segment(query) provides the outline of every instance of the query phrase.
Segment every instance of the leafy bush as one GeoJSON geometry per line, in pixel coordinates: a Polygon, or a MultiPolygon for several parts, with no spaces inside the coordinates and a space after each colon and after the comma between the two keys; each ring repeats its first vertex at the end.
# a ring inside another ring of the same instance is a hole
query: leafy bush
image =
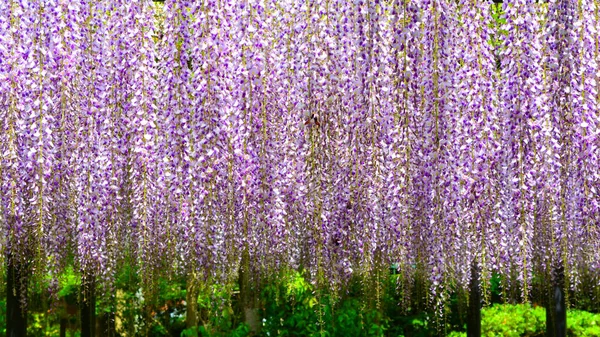
{"type": "Polygon", "coordinates": [[[486,336],[543,336],[545,333],[545,310],[541,307],[532,307],[528,304],[518,304],[516,305],[494,305],[482,310],[482,334],[486,336]]]}
{"type": "Polygon", "coordinates": [[[265,304],[263,327],[260,333],[264,336],[342,336],[346,337],[371,336],[383,336],[389,325],[389,320],[380,311],[366,306],[364,302],[355,297],[349,297],[336,302],[330,294],[324,293],[318,294],[312,285],[305,280],[299,272],[293,272],[280,278],[281,282],[269,284],[263,292],[262,299],[265,304]]]}
{"type": "MultiPolygon", "coordinates": [[[[527,304],[520,304],[514,305],[507,304],[503,305],[496,305],[482,309],[482,336],[509,336],[522,337],[545,336],[545,309],[541,307],[532,307],[527,304]]],[[[600,314],[595,314],[585,311],[573,310],[567,312],[567,335],[575,337],[583,336],[590,337],[600,337],[600,314]]],[[[467,336],[465,332],[451,332],[448,337],[460,337],[467,336]]]]}
{"type": "Polygon", "coordinates": [[[6,303],[5,296],[2,296],[2,298],[0,301],[0,336],[5,336],[6,334],[6,303]]]}
{"type": "MultiPolygon", "coordinates": [[[[482,310],[482,336],[488,336],[493,337],[497,336],[508,337],[514,337],[525,336],[529,337],[540,336],[545,336],[545,310],[541,307],[532,307],[528,304],[518,304],[514,305],[508,304],[497,304],[483,309],[482,310]]],[[[448,335],[452,337],[466,336],[466,332],[454,332],[448,335]]]]}
{"type": "Polygon", "coordinates": [[[575,310],[567,312],[567,335],[571,336],[600,337],[600,314],[595,314],[584,311],[575,310]]]}
{"type": "MultiPolygon", "coordinates": [[[[267,337],[282,336],[310,336],[377,337],[381,336],[404,337],[426,337],[440,335],[426,312],[413,308],[407,313],[399,309],[399,294],[394,292],[397,282],[392,277],[389,289],[383,291],[382,306],[379,311],[365,300],[359,283],[351,287],[341,298],[323,291],[319,291],[298,272],[293,271],[282,274],[264,286],[261,297],[263,325],[259,335],[267,337]]],[[[235,302],[222,301],[230,296],[237,289],[218,286],[205,287],[199,292],[198,302],[199,326],[195,329],[185,329],[185,301],[186,295],[185,278],[159,279],[157,302],[152,304],[152,319],[147,322],[148,336],[215,337],[243,337],[251,335],[248,325],[239,322],[240,318],[233,310],[235,302]]],[[[524,304],[496,304],[482,309],[482,336],[518,336],[533,337],[545,335],[545,309],[524,304]]],[[[141,303],[131,304],[139,300],[139,288],[131,286],[137,279],[134,269],[122,274],[120,285],[123,298],[128,304],[123,307],[121,314],[133,324],[146,324],[138,319],[145,317],[141,303]]],[[[577,310],[569,310],[567,321],[567,336],[600,337],[600,314],[577,310]]],[[[58,313],[51,314],[44,310],[30,311],[30,325],[28,334],[32,336],[58,336],[58,313]]],[[[71,267],[59,279],[59,297],[76,305],[81,278],[71,267]]],[[[451,314],[445,323],[446,331],[464,329],[448,333],[452,337],[466,336],[464,323],[451,314]]],[[[5,334],[5,303],[3,298],[0,302],[0,337],[5,334]]],[[[492,296],[499,296],[500,278],[494,275],[491,284],[492,296]]],[[[101,312],[102,304],[96,309],[101,312]]],[[[458,301],[454,297],[450,303],[458,301]]],[[[453,306],[452,311],[458,310],[453,306]]]]}
{"type": "Polygon", "coordinates": [[[417,315],[405,316],[398,318],[395,323],[398,325],[393,329],[400,334],[394,336],[402,337],[406,336],[415,337],[427,337],[436,335],[435,330],[429,322],[427,315],[425,313],[421,313],[417,315]]]}

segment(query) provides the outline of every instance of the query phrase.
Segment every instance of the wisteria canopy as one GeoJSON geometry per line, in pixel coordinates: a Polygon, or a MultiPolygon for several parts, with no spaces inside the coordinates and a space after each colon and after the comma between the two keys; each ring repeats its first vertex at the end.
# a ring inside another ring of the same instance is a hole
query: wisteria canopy
{"type": "Polygon", "coordinates": [[[148,280],[158,273],[190,274],[210,283],[225,284],[237,281],[240,265],[246,264],[254,283],[283,269],[305,270],[317,285],[338,290],[354,275],[372,276],[395,265],[405,286],[418,276],[426,280],[431,305],[444,303],[448,289],[467,288],[473,262],[481,268],[483,292],[493,272],[502,275],[519,300],[529,300],[535,275],[550,275],[553,268],[563,268],[569,289],[598,288],[600,280],[600,93],[600,0],[506,0],[500,5],[478,0],[251,0],[153,1],[139,0],[0,0],[0,259],[31,265],[36,277],[58,276],[69,263],[109,287],[123,261],[137,265],[148,280]]]}

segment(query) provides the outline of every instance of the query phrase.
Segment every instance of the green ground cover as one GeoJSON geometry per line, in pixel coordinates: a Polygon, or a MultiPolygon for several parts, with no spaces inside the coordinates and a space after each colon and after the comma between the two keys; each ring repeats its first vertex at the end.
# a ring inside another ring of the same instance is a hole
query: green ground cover
{"type": "MultiPolygon", "coordinates": [[[[288,273],[265,285],[260,296],[262,323],[261,329],[255,336],[340,336],[344,337],[375,336],[411,336],[420,337],[445,335],[453,337],[465,336],[464,314],[453,299],[442,325],[437,325],[430,312],[409,308],[401,308],[398,304],[400,295],[396,292],[392,278],[386,288],[382,288],[382,298],[375,302],[362,293],[360,281],[351,285],[344,294],[333,295],[317,290],[298,273],[288,273]]],[[[109,300],[98,300],[96,313],[99,317],[117,310],[118,330],[122,336],[183,337],[197,336],[208,337],[232,336],[237,337],[253,335],[242,321],[237,309],[238,288],[228,289],[214,287],[202,290],[198,299],[199,329],[186,329],[185,321],[186,309],[186,292],[185,281],[180,279],[160,280],[154,296],[144,298],[135,285],[139,280],[134,272],[125,270],[116,285],[119,294],[120,306],[109,300]]],[[[60,336],[60,318],[67,319],[67,336],[79,336],[77,303],[78,299],[79,279],[71,269],[61,280],[60,288],[53,302],[41,295],[43,287],[31,287],[34,295],[29,306],[29,336],[60,336]]],[[[545,336],[545,308],[536,305],[495,303],[482,309],[482,336],[545,336]]],[[[575,308],[568,312],[568,336],[600,336],[600,314],[576,309],[577,305],[571,304],[575,308]]],[[[0,300],[0,336],[4,336],[6,323],[5,302],[0,300]]],[[[500,291],[492,286],[494,292],[500,291]]]]}

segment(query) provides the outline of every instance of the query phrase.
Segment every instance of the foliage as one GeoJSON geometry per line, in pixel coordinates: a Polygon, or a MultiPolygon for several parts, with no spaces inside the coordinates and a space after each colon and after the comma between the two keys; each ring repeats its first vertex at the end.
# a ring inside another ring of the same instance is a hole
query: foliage
{"type": "Polygon", "coordinates": [[[197,301],[198,305],[200,325],[199,330],[201,337],[225,337],[230,335],[241,336],[245,336],[249,332],[248,328],[245,324],[241,323],[239,319],[234,312],[230,296],[231,289],[218,285],[215,285],[207,287],[201,288],[197,301]]]}
{"type": "Polygon", "coordinates": [[[497,304],[482,310],[482,335],[512,336],[516,337],[521,336],[543,336],[545,332],[545,310],[541,307],[532,308],[529,304],[505,305],[497,305],[497,304]]]}
{"type": "Polygon", "coordinates": [[[364,301],[356,297],[349,297],[335,298],[333,294],[321,293],[298,272],[292,272],[267,285],[263,291],[262,300],[265,306],[263,325],[260,335],[267,336],[346,336],[350,337],[359,336],[384,336],[389,327],[389,319],[380,311],[374,308],[369,308],[364,301]]]}
{"type": "Polygon", "coordinates": [[[43,336],[54,337],[59,337],[59,326],[55,324],[51,325],[47,323],[50,318],[48,313],[34,313],[30,316],[31,321],[29,324],[27,331],[28,336],[33,337],[43,336]]]}
{"type": "Polygon", "coordinates": [[[395,332],[394,336],[421,337],[429,337],[435,335],[435,329],[433,329],[432,325],[428,316],[426,313],[421,313],[416,315],[406,316],[399,317],[394,323],[396,324],[392,327],[395,332]]]}
{"type": "Polygon", "coordinates": [[[4,295],[0,299],[0,336],[5,336],[6,334],[6,300],[4,295]]]}
{"type": "MultiPolygon", "coordinates": [[[[535,307],[525,304],[515,304],[517,305],[506,304],[502,305],[497,304],[482,309],[482,336],[510,336],[515,337],[536,336],[540,337],[545,335],[545,325],[546,317],[545,309],[541,307],[535,307]]],[[[567,336],[600,336],[600,315],[578,310],[569,310],[567,313],[567,336]]],[[[466,336],[465,332],[451,332],[448,337],[455,337],[466,336]]]]}
{"type": "Polygon", "coordinates": [[[589,312],[577,310],[572,310],[567,312],[567,336],[574,337],[600,337],[600,314],[594,314],[589,312]]]}
{"type": "Polygon", "coordinates": [[[217,336],[222,337],[244,337],[249,335],[250,331],[247,325],[243,324],[239,324],[235,329],[233,329],[226,331],[216,332],[207,330],[204,326],[200,326],[196,332],[196,328],[189,328],[182,331],[181,337],[213,337],[217,336]]]}
{"type": "Polygon", "coordinates": [[[81,275],[77,274],[74,270],[72,266],[68,266],[70,267],[65,268],[64,272],[60,275],[59,280],[59,287],[58,294],[59,298],[64,298],[67,303],[72,304],[76,303],[78,300],[79,291],[81,283],[81,275]]]}
{"type": "MultiPolygon", "coordinates": [[[[351,292],[338,296],[328,293],[320,292],[300,273],[293,271],[284,273],[266,283],[260,298],[263,308],[262,313],[264,318],[260,336],[338,336],[342,337],[383,336],[429,337],[438,335],[430,312],[416,312],[410,307],[408,313],[400,311],[398,294],[390,290],[384,292],[383,305],[380,310],[370,307],[359,287],[350,286],[351,292]]],[[[126,306],[125,310],[133,317],[139,317],[130,324],[148,324],[148,336],[157,337],[193,337],[195,329],[185,329],[185,286],[184,279],[159,280],[159,290],[153,320],[144,323],[144,310],[139,304],[126,306]]],[[[543,336],[545,328],[545,310],[541,307],[522,304],[496,304],[482,309],[482,332],[484,336],[543,336]]],[[[198,306],[202,324],[197,329],[197,337],[224,337],[231,336],[242,337],[251,335],[248,326],[240,322],[231,305],[220,305],[220,301],[228,296],[228,290],[215,285],[199,293],[198,306]]],[[[583,336],[600,337],[600,315],[579,310],[569,310],[567,318],[568,336],[583,336]]],[[[58,320],[56,315],[36,309],[30,316],[30,327],[29,332],[31,336],[58,336],[58,320]]],[[[74,289],[80,279],[70,272],[61,277],[63,288],[59,293],[66,297],[72,294],[64,289],[74,289]]],[[[460,321],[456,315],[449,315],[446,324],[446,331],[453,337],[465,336],[464,331],[455,331],[460,321]]],[[[0,337],[5,326],[4,318],[5,302],[0,301],[0,337]]],[[[124,296],[132,302],[139,296],[139,290],[126,290],[124,296]]],[[[394,285],[397,279],[393,274],[390,279],[394,285]]],[[[142,329],[138,329],[138,335],[142,336],[142,329]]]]}
{"type": "Polygon", "coordinates": [[[169,280],[162,277],[158,283],[158,297],[154,312],[154,323],[151,328],[159,331],[154,332],[156,336],[179,336],[185,327],[185,302],[186,294],[185,283],[180,279],[176,279],[169,280]]]}

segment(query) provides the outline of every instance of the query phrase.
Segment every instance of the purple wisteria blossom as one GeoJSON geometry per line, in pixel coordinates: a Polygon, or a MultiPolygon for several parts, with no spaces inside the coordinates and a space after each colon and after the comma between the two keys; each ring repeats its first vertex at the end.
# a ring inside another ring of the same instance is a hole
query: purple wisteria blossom
{"type": "Polygon", "coordinates": [[[468,0],[363,0],[267,1],[111,0],[0,1],[0,259],[32,265],[35,277],[59,276],[73,256],[76,268],[109,288],[123,263],[135,265],[148,286],[162,274],[191,275],[204,284],[232,285],[242,272],[254,287],[283,270],[302,270],[316,286],[341,292],[353,277],[361,278],[365,287],[379,287],[391,264],[396,265],[405,309],[421,288],[428,292],[420,300],[442,311],[451,291],[467,289],[472,264],[478,265],[485,299],[493,272],[502,275],[504,296],[531,301],[536,275],[551,277],[553,269],[564,268],[568,286],[574,290],[598,288],[600,265],[600,137],[600,51],[597,38],[600,27],[600,2],[592,0],[504,0],[500,21],[494,21],[487,2],[468,0]]]}

